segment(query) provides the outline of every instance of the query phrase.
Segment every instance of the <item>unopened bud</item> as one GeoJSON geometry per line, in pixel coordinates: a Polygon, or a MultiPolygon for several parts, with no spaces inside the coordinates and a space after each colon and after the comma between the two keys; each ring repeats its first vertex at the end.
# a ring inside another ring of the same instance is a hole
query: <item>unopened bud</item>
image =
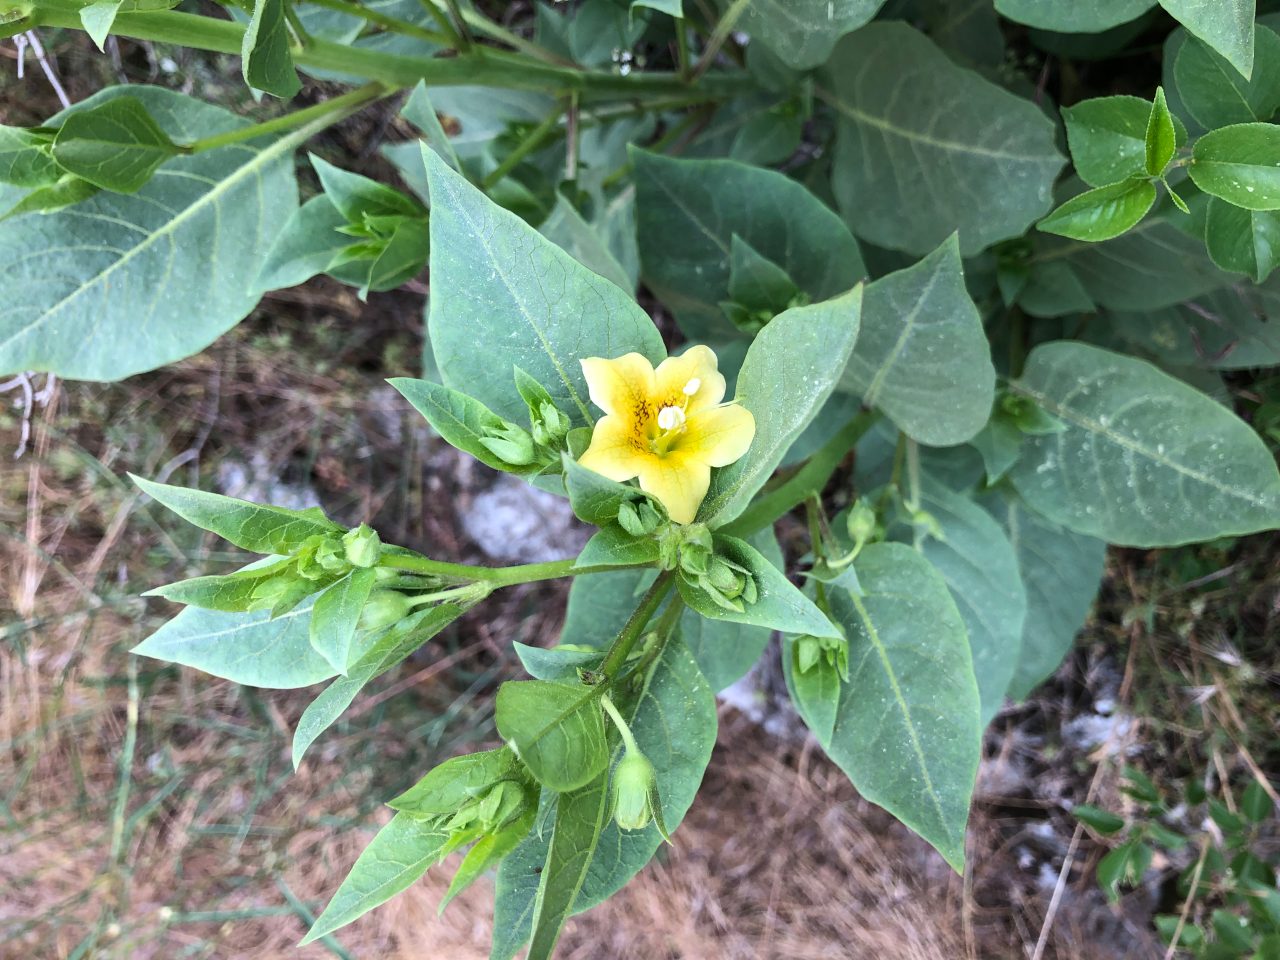
{"type": "Polygon", "coordinates": [[[350,564],[345,547],[341,542],[331,539],[327,539],[316,548],[314,559],[319,566],[330,573],[335,573],[345,570],[350,564]]]}
{"type": "Polygon", "coordinates": [[[408,615],[412,609],[409,599],[402,593],[392,590],[375,590],[370,596],[361,612],[359,624],[362,629],[373,631],[396,623],[408,615]]]}
{"type": "Polygon", "coordinates": [[[654,818],[654,800],[656,796],[656,774],[650,761],[637,750],[627,750],[615,769],[612,783],[613,795],[613,818],[620,828],[626,830],[645,829],[654,818]]]}
{"type": "Polygon", "coordinates": [[[505,463],[514,466],[527,466],[535,461],[535,446],[533,437],[529,432],[513,424],[505,423],[502,427],[492,429],[488,436],[480,438],[480,442],[492,453],[505,463]]]}
{"type": "Polygon", "coordinates": [[[376,565],[380,556],[382,543],[379,534],[366,524],[361,525],[345,534],[343,538],[346,559],[354,566],[364,568],[372,567],[376,565]]]}
{"type": "Polygon", "coordinates": [[[868,542],[875,534],[877,524],[876,511],[863,499],[859,499],[853,504],[846,518],[846,527],[848,534],[855,546],[861,546],[868,542]]]}

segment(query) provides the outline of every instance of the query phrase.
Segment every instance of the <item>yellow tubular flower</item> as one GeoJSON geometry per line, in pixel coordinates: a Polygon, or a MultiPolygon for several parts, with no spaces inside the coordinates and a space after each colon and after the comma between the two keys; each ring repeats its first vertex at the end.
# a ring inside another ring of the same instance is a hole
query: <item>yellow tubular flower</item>
{"type": "Polygon", "coordinates": [[[716,354],[706,346],[694,346],[681,355],[663,360],[656,369],[639,353],[629,353],[615,359],[589,358],[581,361],[591,400],[607,414],[596,423],[590,445],[578,462],[589,469],[620,483],[639,477],[640,487],[663,503],[674,522],[692,523],[709,487],[711,467],[724,467],[743,457],[754,438],[755,424],[751,413],[737,404],[721,404],[726,390],[725,377],[718,372],[716,354]]]}

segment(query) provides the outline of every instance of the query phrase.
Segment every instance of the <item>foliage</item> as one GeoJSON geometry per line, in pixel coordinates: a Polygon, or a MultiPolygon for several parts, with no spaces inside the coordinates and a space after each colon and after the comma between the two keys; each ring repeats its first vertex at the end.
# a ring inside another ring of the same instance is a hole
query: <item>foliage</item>
{"type": "MultiPolygon", "coordinates": [[[[31,128],[0,127],[0,254],[10,267],[0,325],[0,373],[36,369],[80,379],[117,379],[192,355],[246,316],[266,292],[326,274],[366,296],[406,285],[429,267],[429,378],[393,383],[448,444],[562,497],[596,532],[578,559],[500,568],[465,565],[386,543],[369,527],[138,479],[145,494],[260,560],[151,591],[187,607],[134,651],[253,686],[287,688],[328,681],[295,730],[294,765],[369,683],[505,586],[574,576],[562,645],[519,652],[532,679],[507,681],[496,694],[499,749],[450,759],[391,804],[398,812],[353,867],[307,939],[325,936],[402,890],[455,850],[468,850],[446,898],[496,867],[494,957],[549,958],[567,918],[606,899],[645,865],[691,805],[715,739],[715,691],[741,676],[779,632],[790,694],[819,743],[861,791],[919,833],[958,871],[984,728],[1007,697],[1022,698],[1065,657],[1099,587],[1106,543],[1159,548],[1280,526],[1274,411],[1254,395],[1251,425],[1217,372],[1280,364],[1280,342],[1270,327],[1280,226],[1280,39],[1247,1],[1159,3],[1175,20],[1161,78],[1140,77],[1150,99],[1105,90],[1057,110],[1000,51],[1004,40],[1041,60],[1117,56],[1163,23],[1155,2],[978,1],[962,30],[940,0],[691,3],[584,0],[566,14],[548,4],[514,30],[450,0],[356,6],[259,0],[227,20],[170,11],[167,4],[37,0],[5,12],[10,33],[38,24],[240,54],[245,83],[274,99],[315,98],[311,77],[361,86],[254,124],[190,95],[144,85],[109,88],[31,128]],[[412,88],[399,111],[421,137],[383,148],[403,183],[384,183],[311,155],[320,190],[300,204],[295,155],[317,132],[412,88]],[[787,563],[771,527],[803,503],[810,533],[804,555],[787,563]],[[851,508],[830,516],[832,480],[851,508]]],[[[1169,830],[1079,811],[1098,831],[1129,830],[1102,870],[1107,887],[1138,874],[1169,830]]],[[[1192,951],[1236,937],[1214,919],[1212,933],[1168,932],[1192,951]]]]}

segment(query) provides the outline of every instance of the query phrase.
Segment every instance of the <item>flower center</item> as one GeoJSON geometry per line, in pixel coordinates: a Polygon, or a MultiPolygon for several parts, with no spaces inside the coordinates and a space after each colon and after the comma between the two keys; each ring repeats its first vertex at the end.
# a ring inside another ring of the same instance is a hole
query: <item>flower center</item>
{"type": "Polygon", "coordinates": [[[685,432],[688,404],[701,387],[701,380],[694,376],[681,389],[682,397],[678,404],[669,404],[660,408],[656,420],[659,433],[650,440],[650,450],[660,456],[665,455],[678,437],[685,432]]]}

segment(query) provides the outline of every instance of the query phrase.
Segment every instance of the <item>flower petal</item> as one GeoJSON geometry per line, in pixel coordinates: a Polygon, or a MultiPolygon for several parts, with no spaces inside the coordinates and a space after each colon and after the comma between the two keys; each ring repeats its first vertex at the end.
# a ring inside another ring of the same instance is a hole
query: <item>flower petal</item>
{"type": "Polygon", "coordinates": [[[638,353],[633,352],[614,359],[588,358],[580,361],[592,402],[607,414],[633,418],[639,410],[648,409],[655,391],[655,376],[653,367],[645,357],[638,353]]]}
{"type": "Polygon", "coordinates": [[[681,405],[687,395],[682,391],[694,380],[698,381],[696,392],[690,395],[686,413],[690,414],[715,406],[721,402],[726,391],[725,377],[718,371],[718,363],[716,355],[710,348],[703,345],[695,345],[676,357],[669,357],[660,363],[656,370],[656,392],[661,405],[681,405]]]}
{"type": "Polygon", "coordinates": [[[688,417],[685,432],[680,438],[677,449],[682,456],[692,458],[713,467],[727,466],[744,456],[754,438],[755,424],[753,415],[739,404],[728,404],[693,414],[688,417]]]}
{"type": "Polygon", "coordinates": [[[629,420],[620,416],[609,415],[602,418],[595,424],[590,445],[578,460],[581,465],[614,481],[623,482],[638,476],[656,457],[638,437],[629,420]]]}
{"type": "Polygon", "coordinates": [[[678,523],[691,523],[708,491],[710,479],[710,468],[705,464],[674,451],[665,456],[649,458],[643,465],[639,475],[641,489],[655,496],[666,508],[672,520],[678,523]]]}

